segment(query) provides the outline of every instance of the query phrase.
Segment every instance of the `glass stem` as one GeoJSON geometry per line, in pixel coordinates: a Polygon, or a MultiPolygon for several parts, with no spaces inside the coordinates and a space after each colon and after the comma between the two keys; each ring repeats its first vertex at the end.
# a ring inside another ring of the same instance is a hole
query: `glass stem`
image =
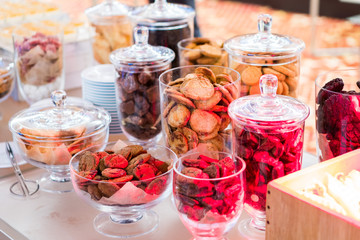
{"type": "Polygon", "coordinates": [[[132,223],[139,221],[143,216],[143,213],[141,212],[133,212],[129,213],[123,213],[116,215],[118,214],[112,214],[111,213],[110,218],[113,222],[121,224],[132,223]]]}
{"type": "Polygon", "coordinates": [[[69,182],[71,181],[70,172],[71,171],[53,171],[51,172],[50,173],[50,178],[52,181],[59,182],[69,182]]]}

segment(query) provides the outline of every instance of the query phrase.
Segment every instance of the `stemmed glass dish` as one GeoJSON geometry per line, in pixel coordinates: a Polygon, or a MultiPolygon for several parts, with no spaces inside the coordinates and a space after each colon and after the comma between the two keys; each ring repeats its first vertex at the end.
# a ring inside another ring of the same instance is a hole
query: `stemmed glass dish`
{"type": "Polygon", "coordinates": [[[40,180],[40,189],[49,192],[60,193],[73,191],[70,181],[69,161],[73,155],[82,150],[93,145],[104,145],[107,140],[109,130],[110,116],[104,109],[90,105],[65,105],[66,95],[64,91],[60,90],[52,93],[52,99],[56,106],[41,105],[24,110],[14,115],[9,122],[9,128],[12,133],[14,142],[22,158],[34,166],[48,170],[40,180]]]}
{"type": "Polygon", "coordinates": [[[239,158],[233,158],[230,153],[218,152],[195,152],[183,155],[175,165],[174,170],[173,192],[175,204],[182,222],[194,237],[194,240],[209,239],[215,240],[224,239],[224,235],[234,226],[239,218],[242,211],[245,191],[245,162],[239,158]]]}
{"type": "Polygon", "coordinates": [[[317,154],[321,162],[324,161],[356,149],[360,148],[359,134],[360,126],[360,113],[359,104],[360,98],[359,93],[360,81],[360,69],[346,69],[327,72],[320,75],[315,81],[316,99],[316,119],[317,141],[317,154]]]}
{"type": "Polygon", "coordinates": [[[232,120],[233,134],[233,149],[234,155],[243,159],[246,163],[246,178],[247,186],[245,196],[245,208],[252,218],[241,223],[240,229],[243,234],[252,239],[265,239],[266,218],[265,211],[266,203],[267,183],[274,179],[278,178],[298,170],[301,168],[302,159],[304,128],[305,120],[309,114],[309,107],[298,100],[290,97],[276,95],[278,81],[276,76],[271,74],[266,74],[260,77],[259,87],[261,91],[261,95],[253,95],[240,98],[231,103],[229,107],[229,114],[232,120]]]}
{"type": "Polygon", "coordinates": [[[157,228],[159,224],[159,218],[157,214],[150,209],[162,201],[171,193],[172,171],[173,162],[177,159],[175,154],[169,149],[160,145],[137,145],[137,142],[113,142],[107,144],[104,151],[98,152],[100,146],[94,146],[80,152],[73,157],[70,163],[71,177],[76,194],[93,207],[103,212],[94,219],[94,227],[100,233],[111,237],[126,238],[144,235],[151,232],[157,228]],[[91,169],[84,168],[83,162],[93,158],[92,156],[100,156],[91,169]],[[123,165],[115,167],[114,158],[119,163],[121,158],[123,165]],[[105,177],[107,171],[113,174],[120,174],[105,177]]]}
{"type": "MultiPolygon", "coordinates": [[[[4,56],[0,56],[0,102],[5,101],[9,96],[13,89],[14,85],[14,66],[13,61],[10,57],[4,56]]],[[[0,111],[0,121],[2,117],[2,116],[0,111]]]]}

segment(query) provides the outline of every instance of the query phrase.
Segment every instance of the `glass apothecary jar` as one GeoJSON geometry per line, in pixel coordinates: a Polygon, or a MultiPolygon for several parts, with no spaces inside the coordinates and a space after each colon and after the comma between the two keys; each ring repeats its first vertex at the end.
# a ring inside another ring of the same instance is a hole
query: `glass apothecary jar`
{"type": "Polygon", "coordinates": [[[107,0],[102,3],[93,7],[87,9],[85,13],[95,30],[95,35],[93,41],[93,52],[94,58],[97,62],[101,64],[110,63],[109,56],[111,52],[119,48],[129,47],[132,43],[132,27],[131,22],[128,16],[130,11],[129,7],[114,0],[107,0]]]}
{"type": "Polygon", "coordinates": [[[148,142],[160,137],[161,127],[159,84],[159,75],[166,70],[170,69],[171,63],[176,55],[171,49],[161,46],[152,46],[148,44],[149,31],[147,27],[134,27],[134,33],[135,43],[132,47],[121,48],[110,54],[110,59],[116,70],[118,75],[115,85],[117,98],[118,111],[121,127],[123,132],[130,140],[143,142],[146,141],[148,142]]]}
{"type": "Polygon", "coordinates": [[[304,127],[306,118],[309,116],[309,107],[298,100],[287,96],[282,96],[276,95],[277,87],[279,83],[275,75],[270,74],[266,74],[260,77],[260,86],[261,95],[254,95],[242,97],[232,102],[229,107],[228,112],[232,121],[233,133],[233,151],[234,155],[243,159],[246,163],[246,176],[247,188],[245,194],[245,208],[253,219],[245,224],[243,229],[256,229],[265,230],[266,223],[265,208],[267,187],[267,183],[274,179],[278,178],[301,169],[302,160],[304,127]]]}
{"type": "Polygon", "coordinates": [[[279,81],[277,91],[277,95],[285,95],[293,97],[297,97],[297,89],[300,73],[300,55],[305,46],[304,42],[300,39],[294,37],[278,34],[271,33],[272,21],[272,17],[267,14],[261,14],[258,18],[258,33],[242,35],[231,38],[224,43],[224,48],[229,54],[229,66],[239,72],[242,77],[242,95],[260,94],[259,81],[261,76],[265,74],[275,74],[279,81]]]}
{"type": "MultiPolygon", "coordinates": [[[[188,38],[192,38],[194,35],[194,21],[195,13],[194,9],[187,5],[167,3],[167,0],[155,0],[155,2],[153,3],[137,9],[130,14],[133,24],[139,26],[146,26],[149,30],[149,44],[157,46],[164,46],[170,48],[177,54],[178,50],[177,43],[182,40],[188,38]]],[[[179,60],[177,55],[173,63],[171,67],[175,67],[179,66],[179,60]]]]}

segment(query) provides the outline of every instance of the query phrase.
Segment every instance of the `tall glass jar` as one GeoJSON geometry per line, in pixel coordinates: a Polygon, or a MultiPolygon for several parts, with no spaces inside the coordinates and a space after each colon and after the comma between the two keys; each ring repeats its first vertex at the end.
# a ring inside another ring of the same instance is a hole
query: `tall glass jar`
{"type": "Polygon", "coordinates": [[[261,14],[258,18],[258,33],[237,36],[228,40],[224,44],[224,48],[229,54],[229,66],[239,72],[242,77],[242,95],[260,94],[259,83],[260,77],[264,74],[272,74],[276,75],[279,81],[278,83],[277,94],[286,95],[293,97],[297,97],[297,89],[300,73],[300,55],[305,46],[304,42],[300,39],[289,36],[271,33],[272,21],[272,17],[267,14],[261,14]]]}
{"type": "Polygon", "coordinates": [[[63,29],[55,27],[50,27],[44,28],[41,32],[29,30],[20,26],[13,31],[14,59],[17,79],[18,87],[23,98],[30,104],[49,97],[52,91],[63,89],[65,84],[63,54],[63,29]]]}
{"type": "Polygon", "coordinates": [[[85,12],[91,24],[95,30],[95,35],[93,41],[93,52],[94,58],[97,62],[101,64],[110,63],[109,56],[111,52],[119,48],[129,47],[132,43],[132,28],[130,20],[128,16],[130,10],[128,6],[122,4],[117,1],[113,0],[107,0],[102,3],[86,10],[85,12]]]}
{"type": "MultiPolygon", "coordinates": [[[[176,54],[178,53],[177,43],[184,39],[194,37],[194,21],[195,13],[194,9],[189,6],[180,4],[173,4],[169,3],[165,0],[155,0],[154,4],[150,4],[133,11],[130,15],[134,24],[138,26],[146,26],[149,30],[149,44],[157,46],[164,46],[173,50],[176,54]]],[[[175,58],[171,67],[175,67],[179,66],[179,61],[177,54],[175,58]]]]}
{"type": "Polygon", "coordinates": [[[160,136],[161,129],[160,102],[158,80],[161,73],[170,68],[171,63],[176,54],[169,48],[158,46],[155,47],[148,44],[149,30],[145,27],[134,27],[134,33],[135,43],[132,47],[121,48],[111,53],[110,60],[115,67],[118,75],[115,85],[116,91],[119,119],[121,122],[121,127],[123,132],[130,140],[142,142],[156,141],[160,136]]]}
{"type": "Polygon", "coordinates": [[[360,99],[359,90],[360,69],[345,69],[330,71],[319,75],[315,82],[316,98],[316,119],[317,141],[317,154],[320,161],[325,161],[356,149],[360,148],[360,111],[359,107],[360,99]]]}
{"type": "Polygon", "coordinates": [[[260,86],[261,95],[256,95],[241,97],[230,104],[228,111],[232,120],[233,134],[233,151],[234,155],[244,159],[246,163],[246,174],[247,187],[245,195],[245,208],[252,218],[248,229],[256,229],[265,230],[265,208],[267,187],[267,183],[274,179],[278,178],[298,170],[301,168],[302,159],[304,128],[305,121],[309,114],[309,107],[298,100],[290,97],[276,95],[278,81],[275,75],[267,74],[260,77],[260,86]]]}

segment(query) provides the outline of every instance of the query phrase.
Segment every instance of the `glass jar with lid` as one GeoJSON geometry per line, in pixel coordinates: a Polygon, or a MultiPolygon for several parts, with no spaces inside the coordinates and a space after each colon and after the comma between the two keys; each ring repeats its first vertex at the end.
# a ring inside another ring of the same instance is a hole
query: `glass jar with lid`
{"type": "Polygon", "coordinates": [[[252,95],[239,98],[231,103],[228,110],[232,122],[233,132],[233,154],[243,159],[246,163],[246,174],[247,187],[245,195],[245,208],[253,219],[250,222],[250,228],[247,225],[246,229],[257,229],[265,230],[265,208],[267,188],[267,183],[274,179],[278,178],[301,169],[303,145],[304,128],[305,121],[309,115],[309,107],[295,98],[284,96],[276,95],[276,93],[279,82],[276,76],[271,74],[265,74],[260,77],[259,87],[262,95],[252,95]]]}
{"type": "Polygon", "coordinates": [[[118,75],[115,85],[117,100],[119,119],[121,123],[121,127],[123,132],[130,140],[142,142],[151,142],[159,139],[161,130],[160,101],[158,80],[161,73],[169,69],[176,54],[171,49],[160,46],[152,46],[148,44],[149,31],[147,27],[134,27],[134,35],[135,43],[132,47],[121,48],[110,54],[110,59],[116,70],[118,75]]]}
{"type": "Polygon", "coordinates": [[[101,64],[110,63],[109,58],[110,53],[116,49],[126,47],[132,45],[132,27],[131,22],[128,16],[131,8],[114,0],[107,0],[102,3],[95,6],[87,9],[85,13],[95,30],[95,35],[93,41],[93,52],[94,58],[97,62],[101,64]]]}
{"type": "Polygon", "coordinates": [[[258,16],[258,33],[241,35],[231,38],[224,43],[224,48],[229,54],[229,66],[241,73],[242,79],[242,84],[241,95],[260,94],[259,81],[260,77],[264,74],[272,74],[276,75],[279,81],[277,90],[277,94],[292,96],[297,98],[297,88],[299,79],[300,65],[300,56],[305,46],[304,42],[300,39],[294,37],[278,34],[271,33],[272,21],[272,17],[267,14],[262,14],[258,16]]]}
{"type": "Polygon", "coordinates": [[[69,162],[73,155],[80,151],[93,145],[103,146],[108,139],[109,125],[111,118],[108,112],[101,108],[86,103],[77,105],[65,104],[66,98],[66,93],[61,90],[53,91],[51,98],[55,106],[50,106],[46,103],[31,107],[16,114],[9,120],[9,128],[12,133],[13,139],[18,151],[25,160],[36,167],[47,169],[49,171],[40,180],[40,189],[46,191],[59,193],[72,191],[70,180],[69,162]]]}
{"type": "MultiPolygon", "coordinates": [[[[164,46],[170,48],[176,53],[178,52],[177,43],[182,40],[188,38],[192,38],[194,35],[194,21],[195,13],[194,9],[187,5],[167,3],[167,0],[155,0],[155,2],[153,3],[137,9],[130,14],[132,20],[135,25],[148,27],[149,31],[149,44],[157,46],[164,46]]],[[[178,56],[176,56],[174,61],[171,66],[176,68],[179,64],[178,56]]]]}

